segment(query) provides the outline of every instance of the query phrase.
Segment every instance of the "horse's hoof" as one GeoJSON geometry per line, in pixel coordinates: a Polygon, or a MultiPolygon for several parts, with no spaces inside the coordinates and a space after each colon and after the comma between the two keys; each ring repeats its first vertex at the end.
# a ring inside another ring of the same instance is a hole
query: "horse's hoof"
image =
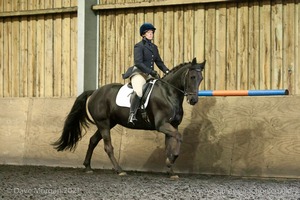
{"type": "Polygon", "coordinates": [[[122,176],[126,176],[128,174],[125,172],[121,172],[117,175],[122,176]]]}
{"type": "Polygon", "coordinates": [[[93,173],[93,170],[91,169],[85,169],[85,173],[89,174],[93,173]]]}
{"type": "Polygon", "coordinates": [[[174,175],[170,176],[170,179],[173,180],[178,180],[179,178],[179,176],[177,175],[174,175]]]}

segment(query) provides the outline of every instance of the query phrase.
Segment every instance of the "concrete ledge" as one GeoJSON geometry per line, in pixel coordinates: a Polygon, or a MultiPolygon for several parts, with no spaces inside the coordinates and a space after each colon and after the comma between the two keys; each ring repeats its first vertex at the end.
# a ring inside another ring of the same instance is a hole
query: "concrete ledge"
{"type": "MultiPolygon", "coordinates": [[[[283,97],[200,97],[198,105],[190,106],[184,103],[185,115],[179,130],[183,133],[183,142],[180,156],[176,163],[175,170],[179,172],[190,173],[213,174],[243,176],[278,177],[300,178],[300,96],[285,96],[283,97]]],[[[56,152],[50,144],[60,136],[65,118],[74,102],[75,98],[1,98],[0,103],[0,139],[0,164],[35,165],[82,167],[90,136],[97,130],[93,126],[79,143],[75,152],[56,152]]],[[[124,170],[155,171],[165,172],[164,135],[155,131],[132,130],[117,126],[112,131],[112,137],[116,156],[124,170]]],[[[111,169],[112,165],[103,149],[103,142],[100,142],[94,153],[92,160],[92,167],[96,168],[111,169]]]]}

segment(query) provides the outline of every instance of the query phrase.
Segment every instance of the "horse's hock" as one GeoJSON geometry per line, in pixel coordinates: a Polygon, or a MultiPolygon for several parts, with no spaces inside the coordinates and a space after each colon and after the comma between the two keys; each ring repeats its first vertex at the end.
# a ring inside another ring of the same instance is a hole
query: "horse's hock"
{"type": "MultiPolygon", "coordinates": [[[[287,177],[300,178],[300,112],[300,96],[268,97],[201,97],[195,106],[190,106],[184,103],[185,112],[183,121],[179,128],[183,135],[183,142],[180,155],[174,167],[176,171],[188,173],[215,174],[245,176],[276,177],[287,177]]],[[[96,129],[92,127],[79,143],[75,152],[57,152],[50,144],[60,137],[65,118],[76,98],[2,98],[0,105],[1,112],[0,125],[0,164],[35,165],[82,167],[82,165],[88,145],[89,138],[96,129]]],[[[115,154],[124,170],[155,171],[165,172],[164,135],[154,131],[132,130],[117,126],[112,131],[113,144],[115,148],[115,154]]],[[[103,148],[102,140],[95,150],[92,160],[92,167],[97,168],[111,169],[112,166],[103,148]]]]}

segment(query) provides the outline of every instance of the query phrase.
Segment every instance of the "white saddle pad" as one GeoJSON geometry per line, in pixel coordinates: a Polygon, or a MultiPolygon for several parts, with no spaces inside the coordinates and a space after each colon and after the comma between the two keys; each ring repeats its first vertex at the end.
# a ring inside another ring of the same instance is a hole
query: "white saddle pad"
{"type": "MultiPolygon", "coordinates": [[[[121,107],[126,107],[130,108],[130,97],[133,92],[133,89],[128,87],[128,84],[126,84],[122,86],[118,92],[116,99],[116,104],[121,107]]],[[[144,108],[146,108],[148,104],[151,93],[152,93],[153,87],[152,87],[147,97],[146,98],[145,105],[144,103],[144,108]]],[[[153,80],[148,83],[150,83],[154,85],[157,80],[153,80]]]]}

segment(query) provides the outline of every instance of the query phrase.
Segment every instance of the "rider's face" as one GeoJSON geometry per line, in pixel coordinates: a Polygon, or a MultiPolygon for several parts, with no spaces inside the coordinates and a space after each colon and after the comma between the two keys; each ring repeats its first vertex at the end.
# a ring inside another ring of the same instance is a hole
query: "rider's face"
{"type": "Polygon", "coordinates": [[[146,39],[151,40],[154,38],[154,34],[153,30],[148,30],[144,35],[145,38],[146,36],[146,39]]]}

